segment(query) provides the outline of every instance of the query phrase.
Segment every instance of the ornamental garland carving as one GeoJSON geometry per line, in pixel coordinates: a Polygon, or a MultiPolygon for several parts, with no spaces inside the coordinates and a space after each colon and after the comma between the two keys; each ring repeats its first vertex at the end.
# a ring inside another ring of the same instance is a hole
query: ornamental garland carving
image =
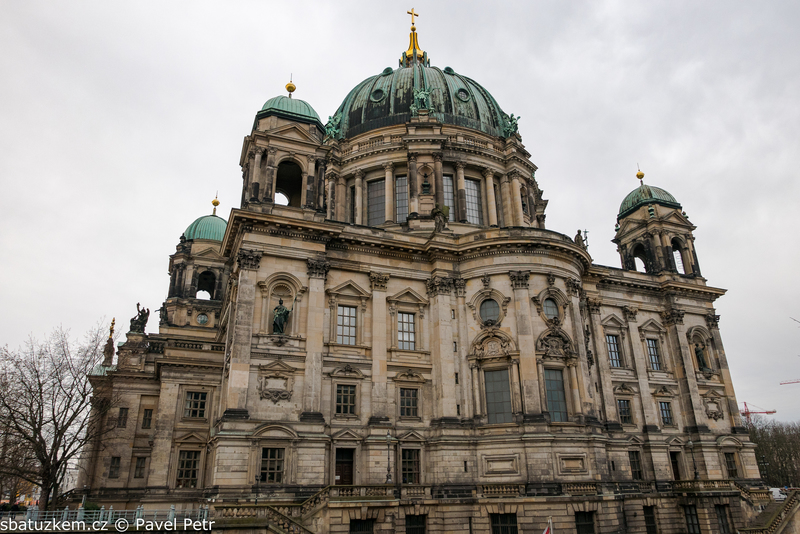
{"type": "Polygon", "coordinates": [[[509,274],[512,284],[513,289],[527,289],[530,275],[530,271],[510,271],[509,274]]]}
{"type": "Polygon", "coordinates": [[[710,392],[703,396],[704,406],[705,404],[706,414],[708,418],[716,421],[724,417],[724,402],[723,404],[724,397],[712,389],[710,392]]]}
{"type": "Polygon", "coordinates": [[[263,253],[260,251],[241,249],[237,255],[237,259],[240,269],[258,269],[260,265],[260,261],[263,253]]]}
{"type": "Polygon", "coordinates": [[[388,274],[378,273],[370,273],[370,282],[372,290],[378,290],[385,291],[387,288],[387,284],[390,277],[388,274]]]}
{"type": "Polygon", "coordinates": [[[294,377],[295,369],[279,360],[271,364],[264,366],[259,366],[259,372],[257,389],[261,399],[267,399],[276,404],[282,400],[290,400],[293,393],[294,377]]]}
{"type": "Polygon", "coordinates": [[[469,357],[480,360],[495,358],[507,357],[512,351],[511,341],[505,337],[499,336],[496,331],[489,333],[481,342],[475,344],[472,353],[469,357]]]}
{"type": "Polygon", "coordinates": [[[536,346],[537,352],[541,354],[543,358],[552,359],[569,359],[574,357],[575,353],[571,339],[565,331],[556,326],[552,326],[537,339],[536,346]]]}
{"type": "Polygon", "coordinates": [[[330,268],[330,262],[324,259],[313,259],[309,258],[307,261],[308,276],[312,278],[318,278],[327,279],[327,274],[330,268]]]}

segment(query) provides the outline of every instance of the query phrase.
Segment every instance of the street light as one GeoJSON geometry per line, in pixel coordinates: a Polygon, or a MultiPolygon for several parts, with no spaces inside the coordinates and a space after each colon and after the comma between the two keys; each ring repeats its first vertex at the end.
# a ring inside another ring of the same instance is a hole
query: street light
{"type": "Polygon", "coordinates": [[[385,484],[392,484],[391,469],[391,442],[392,438],[388,429],[387,431],[386,437],[387,447],[387,471],[386,480],[385,484]]]}
{"type": "Polygon", "coordinates": [[[692,458],[693,467],[694,473],[694,480],[699,480],[699,475],[696,464],[695,459],[694,453],[693,451],[694,445],[691,439],[690,439],[687,444],[688,449],[689,448],[692,458]]]}

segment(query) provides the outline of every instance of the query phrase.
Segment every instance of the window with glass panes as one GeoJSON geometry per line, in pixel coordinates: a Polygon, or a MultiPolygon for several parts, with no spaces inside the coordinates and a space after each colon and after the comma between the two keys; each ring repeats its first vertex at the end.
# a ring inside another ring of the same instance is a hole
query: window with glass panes
{"type": "Polygon", "coordinates": [[[554,319],[559,317],[558,305],[555,300],[551,298],[548,298],[543,301],[543,311],[545,316],[549,319],[554,319]]]}
{"type": "Polygon", "coordinates": [[[454,191],[454,179],[452,175],[443,175],[443,183],[444,203],[449,209],[449,221],[453,222],[456,220],[455,216],[456,213],[454,191]]]}
{"type": "Polygon", "coordinates": [[[482,225],[482,207],[480,186],[480,182],[473,180],[465,180],[466,204],[466,211],[467,221],[471,224],[482,225]]]}
{"type": "Polygon", "coordinates": [[[719,526],[719,530],[720,534],[732,534],[732,531],[730,525],[728,507],[727,505],[715,505],[715,509],[719,526]]]}
{"type": "Polygon", "coordinates": [[[142,423],[141,429],[151,429],[152,423],[153,409],[144,409],[142,423]]]}
{"type": "Polygon", "coordinates": [[[606,335],[607,346],[609,357],[610,366],[618,368],[622,366],[622,362],[620,352],[619,336],[615,335],[606,335]]]}
{"type": "Polygon", "coordinates": [[[184,417],[187,418],[205,418],[206,404],[207,393],[203,392],[187,392],[185,400],[184,417]]]}
{"type": "Polygon", "coordinates": [[[349,200],[350,198],[349,207],[349,211],[350,215],[349,222],[354,223],[356,222],[356,201],[355,186],[351,186],[349,189],[349,200]]]}
{"type": "Polygon", "coordinates": [[[418,389],[406,388],[400,388],[400,413],[401,417],[418,417],[418,389]]]}
{"type": "Polygon", "coordinates": [[[411,313],[398,312],[398,348],[402,350],[415,350],[415,314],[411,313]]]}
{"type": "Polygon", "coordinates": [[[490,519],[492,534],[518,534],[517,518],[516,513],[509,513],[507,514],[490,514],[490,519]]]}
{"type": "Polygon", "coordinates": [[[121,461],[121,457],[111,457],[109,473],[108,478],[117,478],[119,477],[121,461]]]}
{"type": "Polygon", "coordinates": [[[643,509],[646,530],[646,534],[658,534],[655,510],[655,506],[644,506],[643,509]]]}
{"type": "Polygon", "coordinates": [[[590,512],[576,512],[575,517],[577,534],[594,534],[595,531],[594,526],[594,511],[590,512]]]}
{"type": "Polygon", "coordinates": [[[407,514],[405,517],[405,534],[426,534],[426,515],[411,515],[407,514]]]}
{"type": "Polygon", "coordinates": [[[382,224],[386,221],[385,212],[385,180],[376,180],[368,182],[367,186],[368,200],[367,204],[368,208],[368,225],[375,226],[382,224]]]}
{"type": "Polygon", "coordinates": [[[658,342],[656,339],[647,339],[646,343],[650,365],[652,370],[661,370],[662,368],[658,342]]]}
{"type": "Polygon", "coordinates": [[[630,467],[631,467],[632,479],[635,480],[641,480],[644,478],[641,464],[641,460],[639,451],[628,451],[630,467]]]}
{"type": "Polygon", "coordinates": [[[617,399],[617,404],[619,419],[620,424],[633,424],[632,414],[631,409],[631,401],[627,399],[617,399]]]}
{"type": "Polygon", "coordinates": [[[375,519],[351,519],[349,523],[349,534],[373,533],[374,531],[375,519]]]}
{"type": "Polygon", "coordinates": [[[688,534],[701,534],[700,526],[696,508],[694,505],[684,505],[684,510],[688,534]]]}
{"type": "Polygon", "coordinates": [[[662,422],[665,425],[673,425],[674,421],[670,402],[659,401],[659,406],[662,422]]]}
{"type": "Polygon", "coordinates": [[[145,469],[146,461],[146,457],[136,457],[135,462],[134,474],[134,478],[143,478],[145,469]]]}
{"type": "Polygon", "coordinates": [[[508,369],[503,369],[492,371],[486,371],[484,375],[487,415],[489,424],[493,424],[508,423],[512,422],[512,411],[510,394],[509,373],[508,369]]]}
{"type": "Polygon", "coordinates": [[[176,484],[178,488],[190,487],[194,488],[197,485],[200,451],[180,451],[177,471],[176,484]]]}
{"type": "Polygon", "coordinates": [[[336,414],[347,415],[353,415],[357,412],[355,410],[356,404],[356,385],[349,385],[339,384],[337,385],[336,404],[336,414]]]}
{"type": "Polygon", "coordinates": [[[408,212],[408,182],[406,176],[397,176],[395,179],[395,198],[396,220],[397,223],[401,223],[406,222],[409,213],[408,212]]]}
{"type": "Polygon", "coordinates": [[[263,448],[260,471],[260,482],[267,483],[283,483],[284,459],[285,449],[281,448],[263,448]]]}
{"type": "Polygon", "coordinates": [[[128,412],[128,408],[120,408],[118,416],[117,425],[118,428],[125,428],[127,424],[128,412]]]}
{"type": "Polygon", "coordinates": [[[724,453],[725,462],[728,475],[728,478],[738,478],[738,471],[736,463],[735,453],[724,453]]]}
{"type": "Polygon", "coordinates": [[[401,466],[402,482],[405,484],[420,484],[420,451],[417,449],[402,449],[401,454],[401,466]]]}
{"type": "Polygon", "coordinates": [[[566,399],[563,381],[563,374],[561,370],[545,369],[545,386],[548,413],[549,411],[552,422],[568,422],[568,416],[566,399]]]}
{"type": "Polygon", "coordinates": [[[337,325],[336,342],[340,344],[351,345],[356,345],[356,307],[339,305],[337,308],[337,325]]]}

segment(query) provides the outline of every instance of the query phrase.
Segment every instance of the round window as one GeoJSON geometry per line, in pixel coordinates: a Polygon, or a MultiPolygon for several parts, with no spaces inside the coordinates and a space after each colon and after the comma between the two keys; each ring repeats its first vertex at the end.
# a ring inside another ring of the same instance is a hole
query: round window
{"type": "Polygon", "coordinates": [[[456,94],[459,99],[465,102],[469,100],[469,95],[467,91],[462,88],[458,90],[456,94]]]}
{"type": "Polygon", "coordinates": [[[496,301],[491,299],[487,299],[481,303],[480,308],[480,315],[481,319],[485,322],[494,322],[498,320],[499,316],[499,306],[496,301]]]}
{"type": "Polygon", "coordinates": [[[551,298],[544,299],[543,308],[545,316],[549,319],[554,319],[559,317],[558,308],[557,303],[551,298]]]}
{"type": "Polygon", "coordinates": [[[385,96],[385,92],[381,89],[377,89],[372,92],[370,96],[370,100],[374,102],[379,102],[383,100],[385,96]]]}
{"type": "Polygon", "coordinates": [[[198,324],[203,325],[207,324],[209,319],[207,315],[204,313],[202,313],[198,315],[196,319],[198,324]]]}

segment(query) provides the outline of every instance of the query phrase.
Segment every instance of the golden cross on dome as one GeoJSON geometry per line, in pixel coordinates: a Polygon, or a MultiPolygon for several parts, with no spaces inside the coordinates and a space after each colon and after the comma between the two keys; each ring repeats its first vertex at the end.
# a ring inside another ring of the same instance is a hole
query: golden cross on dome
{"type": "Polygon", "coordinates": [[[409,11],[407,11],[407,14],[411,15],[411,17],[412,27],[414,24],[414,17],[417,16],[417,17],[420,16],[420,15],[414,12],[414,8],[412,7],[413,8],[409,11]]]}

